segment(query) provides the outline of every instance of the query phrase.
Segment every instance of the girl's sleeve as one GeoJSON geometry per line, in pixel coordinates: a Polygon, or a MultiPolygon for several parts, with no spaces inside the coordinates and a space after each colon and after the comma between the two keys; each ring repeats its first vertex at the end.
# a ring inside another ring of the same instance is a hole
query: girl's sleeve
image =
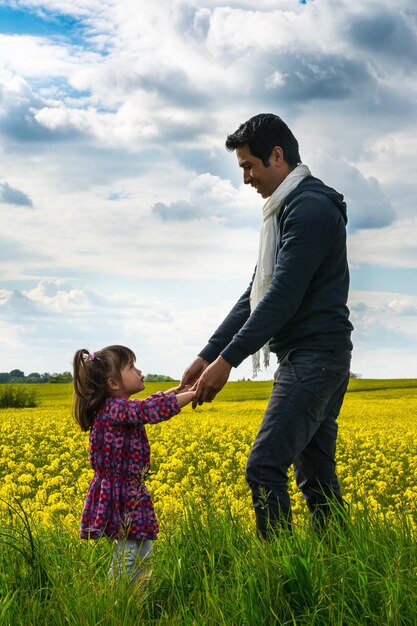
{"type": "Polygon", "coordinates": [[[162,392],[158,392],[143,400],[136,399],[130,400],[123,398],[116,398],[110,410],[110,416],[115,423],[122,424],[156,423],[167,420],[180,412],[177,399],[176,394],[172,393],[167,395],[162,392]]]}

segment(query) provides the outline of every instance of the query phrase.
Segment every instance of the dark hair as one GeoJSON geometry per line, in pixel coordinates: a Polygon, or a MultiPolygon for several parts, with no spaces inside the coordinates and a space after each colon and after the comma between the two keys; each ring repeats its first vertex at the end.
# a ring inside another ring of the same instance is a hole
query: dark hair
{"type": "Polygon", "coordinates": [[[94,354],[85,349],[78,350],[75,354],[73,361],[73,377],[74,393],[73,416],[83,431],[88,431],[91,427],[95,416],[109,395],[108,379],[112,378],[119,382],[121,369],[129,363],[136,360],[134,352],[125,346],[113,345],[102,349],[94,354]]]}
{"type": "Polygon", "coordinates": [[[280,146],[283,151],[285,161],[291,166],[295,166],[301,162],[297,140],[289,128],[281,118],[273,114],[260,114],[251,118],[240,126],[235,132],[227,136],[226,147],[229,151],[234,151],[237,147],[249,146],[250,151],[255,157],[260,158],[265,166],[269,166],[269,161],[272,151],[275,146],[280,146]]]}

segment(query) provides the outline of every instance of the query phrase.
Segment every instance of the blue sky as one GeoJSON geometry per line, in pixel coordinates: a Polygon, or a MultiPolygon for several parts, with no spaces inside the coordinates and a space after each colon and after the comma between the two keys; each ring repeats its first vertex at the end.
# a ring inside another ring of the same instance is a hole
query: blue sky
{"type": "MultiPolygon", "coordinates": [[[[302,159],[314,173],[346,195],[349,217],[350,304],[355,346],[352,369],[364,377],[417,377],[417,335],[416,92],[417,24],[413,0],[363,2],[320,0],[259,0],[255,6],[247,0],[161,0],[156,4],[141,0],[17,0],[0,2],[0,372],[20,368],[27,373],[70,370],[73,352],[82,346],[92,350],[111,343],[123,343],[135,349],[141,369],[179,377],[246,287],[255,264],[262,203],[258,195],[243,186],[235,156],[224,149],[225,136],[259,111],[281,114],[299,140],[302,159]]],[[[233,372],[232,380],[252,375],[249,359],[233,372]]],[[[273,365],[260,378],[272,378],[273,365]]]]}

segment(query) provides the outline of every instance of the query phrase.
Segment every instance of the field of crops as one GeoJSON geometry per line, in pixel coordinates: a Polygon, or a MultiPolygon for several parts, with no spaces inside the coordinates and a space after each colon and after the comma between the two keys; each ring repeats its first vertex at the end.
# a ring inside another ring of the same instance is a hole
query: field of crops
{"type": "MultiPolygon", "coordinates": [[[[240,382],[228,384],[213,404],[204,406],[194,411],[188,406],[169,422],[147,427],[152,449],[152,473],[148,481],[163,533],[177,520],[187,501],[202,505],[209,503],[222,510],[226,497],[234,515],[244,517],[254,525],[249,492],[244,476],[246,458],[262,417],[272,382],[240,382]]],[[[400,510],[407,512],[416,524],[417,496],[417,458],[414,450],[417,437],[417,380],[364,381],[352,380],[339,421],[338,470],[346,500],[356,503],[356,511],[365,505],[371,510],[383,512],[393,520],[400,510]]],[[[45,384],[38,387],[40,402],[38,408],[0,409],[0,498],[8,503],[15,497],[44,524],[60,521],[76,535],[84,497],[91,474],[88,462],[88,436],[80,431],[71,416],[71,385],[45,384]]],[[[302,498],[291,481],[295,521],[300,524],[304,523],[306,512],[302,498]]],[[[146,395],[163,388],[165,384],[148,383],[146,395]]]]}
{"type": "MultiPolygon", "coordinates": [[[[283,534],[271,542],[261,542],[256,536],[254,518],[244,472],[247,455],[263,414],[272,382],[229,383],[214,403],[193,411],[189,406],[170,421],[147,428],[152,448],[152,473],[148,481],[162,529],[153,560],[153,574],[146,594],[113,585],[107,574],[111,557],[110,542],[78,540],[79,519],[91,471],[88,464],[88,438],[71,419],[71,385],[45,384],[38,387],[40,403],[36,408],[0,409],[0,624],[7,626],[85,626],[138,624],[200,626],[298,625],[303,626],[414,626],[417,612],[416,574],[417,484],[416,435],[417,381],[351,381],[340,419],[338,455],[339,474],[346,499],[352,504],[350,517],[342,528],[334,527],[322,539],[313,534],[302,498],[291,481],[296,529],[291,535],[283,534]]],[[[147,384],[147,394],[157,390],[157,384],[147,384]]]]}

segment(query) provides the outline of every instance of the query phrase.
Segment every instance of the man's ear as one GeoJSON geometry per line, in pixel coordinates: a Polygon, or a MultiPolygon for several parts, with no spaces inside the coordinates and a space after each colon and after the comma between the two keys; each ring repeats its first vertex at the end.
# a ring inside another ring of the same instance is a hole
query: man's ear
{"type": "Polygon", "coordinates": [[[272,156],[275,161],[279,162],[283,162],[284,160],[284,154],[283,149],[279,146],[275,146],[272,151],[272,156]]]}
{"type": "Polygon", "coordinates": [[[120,389],[120,385],[117,381],[112,378],[108,378],[107,380],[107,384],[110,390],[113,391],[119,391],[120,389]]]}

